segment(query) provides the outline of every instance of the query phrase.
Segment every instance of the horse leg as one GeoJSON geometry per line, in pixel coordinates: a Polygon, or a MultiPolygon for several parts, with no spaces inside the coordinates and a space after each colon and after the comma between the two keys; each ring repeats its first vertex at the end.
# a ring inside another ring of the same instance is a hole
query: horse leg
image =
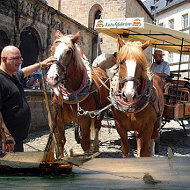
{"type": "Polygon", "coordinates": [[[84,152],[85,153],[89,153],[90,147],[90,125],[91,123],[90,122],[92,121],[88,120],[79,126],[81,126],[81,146],[84,152]]]}
{"type": "Polygon", "coordinates": [[[145,132],[144,130],[142,136],[142,140],[141,144],[142,142],[142,147],[140,155],[142,157],[149,157],[150,155],[150,148],[151,138],[153,131],[154,126],[153,124],[149,124],[147,128],[146,127],[145,132]]]}
{"type": "Polygon", "coordinates": [[[121,145],[122,157],[125,158],[123,157],[128,157],[128,155],[130,148],[128,141],[128,134],[126,129],[125,131],[125,128],[121,126],[118,122],[119,121],[115,121],[116,127],[117,130],[121,138],[121,145]]]}
{"type": "Polygon", "coordinates": [[[150,152],[151,156],[154,156],[156,152],[157,150],[158,152],[158,147],[156,147],[156,143],[157,143],[160,141],[156,139],[158,138],[160,134],[159,133],[161,125],[162,119],[160,118],[161,119],[157,119],[156,123],[154,125],[154,129],[151,137],[151,141],[150,152]]]}
{"type": "Polygon", "coordinates": [[[153,139],[151,139],[150,144],[150,156],[154,156],[155,154],[155,140],[153,139]]]}
{"type": "Polygon", "coordinates": [[[137,157],[140,157],[141,147],[141,141],[142,141],[140,137],[139,138],[139,134],[135,129],[134,134],[136,138],[137,148],[137,157]]]}
{"type": "Polygon", "coordinates": [[[57,117],[57,126],[58,136],[59,142],[58,140],[59,144],[59,148],[62,158],[64,155],[64,146],[66,142],[66,140],[64,128],[64,124],[62,115],[60,110],[59,109],[56,119],[57,117]]]}
{"type": "Polygon", "coordinates": [[[101,120],[96,120],[98,119],[94,120],[96,119],[92,119],[91,124],[91,129],[94,128],[95,130],[95,135],[93,143],[93,150],[94,154],[95,152],[99,152],[99,132],[101,125],[101,120]]]}

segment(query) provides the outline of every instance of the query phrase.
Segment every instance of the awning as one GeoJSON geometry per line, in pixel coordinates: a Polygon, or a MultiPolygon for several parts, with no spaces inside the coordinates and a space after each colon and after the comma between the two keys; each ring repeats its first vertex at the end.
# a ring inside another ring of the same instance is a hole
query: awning
{"type": "Polygon", "coordinates": [[[144,22],[141,18],[130,18],[128,19],[133,19],[131,24],[127,23],[127,25],[125,20],[129,18],[124,18],[125,22],[122,21],[124,20],[119,21],[119,19],[101,19],[96,20],[95,25],[95,30],[115,38],[119,35],[125,40],[132,40],[146,42],[144,41],[150,40],[150,46],[153,47],[171,52],[178,53],[186,54],[190,54],[190,35],[186,33],[163,27],[144,22]],[[104,24],[104,20],[107,22],[110,21],[109,25],[108,23],[104,24]],[[108,26],[107,28],[105,27],[108,26]],[[122,26],[121,28],[119,27],[122,26]]]}

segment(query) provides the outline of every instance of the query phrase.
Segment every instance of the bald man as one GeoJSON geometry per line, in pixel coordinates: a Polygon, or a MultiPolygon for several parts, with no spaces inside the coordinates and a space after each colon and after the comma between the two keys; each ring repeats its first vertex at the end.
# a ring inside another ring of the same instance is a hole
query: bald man
{"type": "Polygon", "coordinates": [[[19,67],[22,63],[23,59],[21,55],[20,51],[17,47],[9,45],[5,47],[2,51],[1,55],[0,76],[0,123],[5,133],[7,145],[7,151],[12,152],[24,152],[23,145],[23,140],[27,138],[29,128],[31,119],[31,114],[30,109],[24,94],[24,90],[22,84],[22,79],[30,75],[35,71],[40,68],[44,68],[51,65],[57,58],[50,57],[38,64],[31,65],[20,70],[19,71],[19,67]]]}

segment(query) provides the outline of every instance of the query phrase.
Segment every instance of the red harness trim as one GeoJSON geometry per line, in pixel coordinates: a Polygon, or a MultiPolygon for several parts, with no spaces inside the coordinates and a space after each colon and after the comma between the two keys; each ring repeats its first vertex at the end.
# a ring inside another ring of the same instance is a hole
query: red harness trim
{"type": "MultiPolygon", "coordinates": [[[[118,95],[118,91],[117,91],[116,95],[116,99],[122,104],[128,106],[132,106],[138,103],[142,98],[143,97],[141,97],[134,102],[128,103],[125,102],[121,100],[120,96],[118,95]]],[[[144,91],[145,87],[145,81],[146,80],[142,79],[142,84],[141,93],[144,91]]],[[[119,90],[119,82],[117,85],[117,89],[116,90],[119,90]]]]}
{"type": "MultiPolygon", "coordinates": [[[[76,93],[80,92],[80,90],[84,87],[87,76],[86,68],[87,67],[83,66],[83,79],[81,84],[79,88],[79,90],[78,88],[75,92],[74,90],[74,94],[78,94],[76,93]]],[[[65,94],[71,95],[72,93],[69,92],[61,88],[61,92],[65,94]]]]}

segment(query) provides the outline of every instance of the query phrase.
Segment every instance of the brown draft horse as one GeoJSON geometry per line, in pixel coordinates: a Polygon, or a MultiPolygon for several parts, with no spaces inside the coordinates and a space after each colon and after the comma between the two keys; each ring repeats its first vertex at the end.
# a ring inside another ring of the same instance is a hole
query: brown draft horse
{"type": "Polygon", "coordinates": [[[97,112],[105,107],[107,103],[107,98],[109,95],[109,87],[105,86],[110,84],[108,82],[108,77],[104,71],[98,68],[91,70],[91,68],[85,59],[85,57],[82,53],[80,46],[76,44],[77,41],[80,35],[80,31],[74,35],[68,35],[64,36],[59,30],[55,34],[55,40],[51,48],[51,55],[57,58],[57,62],[53,63],[49,69],[47,76],[47,81],[49,85],[53,90],[53,108],[55,115],[56,121],[53,125],[57,125],[57,129],[59,137],[59,144],[61,148],[61,154],[63,157],[63,152],[66,139],[64,129],[65,124],[71,122],[75,122],[80,126],[81,132],[80,131],[81,138],[80,142],[83,150],[87,154],[90,150],[91,145],[90,142],[90,133],[91,129],[95,128],[95,137],[93,145],[94,145],[92,152],[98,151],[98,132],[101,126],[101,121],[103,118],[102,112],[97,115],[97,112]],[[99,118],[95,117],[98,115],[99,118]]]}
{"type": "Polygon", "coordinates": [[[125,44],[119,36],[118,41],[121,47],[120,51],[118,52],[117,61],[118,71],[115,79],[113,79],[112,84],[110,95],[112,103],[114,104],[113,109],[113,115],[115,119],[116,124],[116,128],[121,138],[121,148],[123,157],[127,157],[129,152],[130,148],[128,141],[128,131],[133,131],[136,136],[137,144],[137,156],[150,156],[153,149],[151,151],[151,143],[153,144],[155,139],[157,138],[161,122],[161,117],[163,113],[164,106],[164,102],[163,93],[164,83],[160,77],[156,75],[152,75],[149,71],[149,65],[143,50],[149,46],[149,41],[143,44],[140,42],[129,42],[125,44]]]}

